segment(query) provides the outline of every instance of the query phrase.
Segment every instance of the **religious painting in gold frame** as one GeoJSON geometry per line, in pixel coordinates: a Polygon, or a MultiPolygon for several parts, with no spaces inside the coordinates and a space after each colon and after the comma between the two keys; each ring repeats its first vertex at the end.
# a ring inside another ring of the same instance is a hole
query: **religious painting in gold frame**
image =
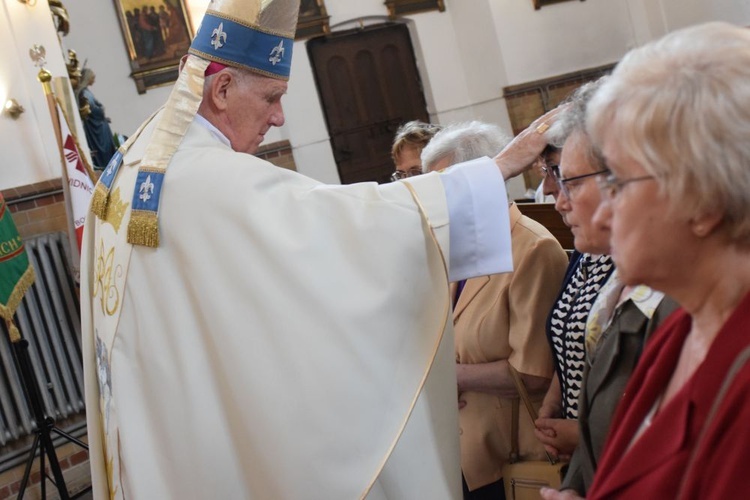
{"type": "Polygon", "coordinates": [[[300,39],[307,38],[312,36],[330,33],[329,21],[330,17],[327,13],[324,0],[301,0],[295,39],[300,39]]]}
{"type": "Polygon", "coordinates": [[[194,31],[189,19],[187,9],[184,0],[114,0],[131,67],[131,76],[134,80],[139,94],[145,93],[147,89],[170,84],[177,79],[180,58],[186,53],[190,45],[194,31]]]}
{"type": "MultiPolygon", "coordinates": [[[[541,9],[541,7],[552,4],[559,3],[566,1],[571,1],[569,0],[533,0],[533,2],[535,10],[537,10],[541,9]]],[[[581,0],[579,1],[583,1],[585,0],[581,0]]]]}

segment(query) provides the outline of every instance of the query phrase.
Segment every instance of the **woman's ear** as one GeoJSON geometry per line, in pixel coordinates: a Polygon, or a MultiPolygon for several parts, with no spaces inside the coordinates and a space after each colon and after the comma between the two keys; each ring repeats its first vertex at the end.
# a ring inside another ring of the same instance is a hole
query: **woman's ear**
{"type": "Polygon", "coordinates": [[[693,232],[698,238],[703,238],[713,233],[721,224],[724,218],[724,214],[721,212],[709,212],[707,213],[697,214],[690,219],[690,225],[693,232]]]}

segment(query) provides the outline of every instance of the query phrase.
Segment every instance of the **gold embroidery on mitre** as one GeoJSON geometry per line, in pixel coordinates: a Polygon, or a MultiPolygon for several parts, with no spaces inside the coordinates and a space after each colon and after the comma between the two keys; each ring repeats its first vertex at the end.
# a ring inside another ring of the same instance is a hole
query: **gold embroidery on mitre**
{"type": "Polygon", "coordinates": [[[112,225],[116,233],[118,233],[126,210],[128,206],[127,202],[123,201],[120,195],[120,188],[118,187],[111,193],[108,205],[107,205],[104,221],[112,225]]]}
{"type": "Polygon", "coordinates": [[[96,252],[94,288],[92,294],[92,299],[99,295],[99,299],[103,313],[111,317],[118,310],[121,294],[117,287],[117,278],[121,278],[123,274],[121,265],[114,266],[115,248],[111,247],[104,258],[104,243],[100,239],[99,248],[96,252]]]}

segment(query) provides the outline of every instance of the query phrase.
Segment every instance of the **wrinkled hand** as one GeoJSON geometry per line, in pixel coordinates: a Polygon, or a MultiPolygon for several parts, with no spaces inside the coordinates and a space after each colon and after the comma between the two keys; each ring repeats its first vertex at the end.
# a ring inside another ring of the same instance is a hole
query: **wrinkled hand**
{"type": "Polygon", "coordinates": [[[545,500],[583,500],[583,497],[580,497],[574,490],[566,489],[568,490],[559,491],[552,488],[545,488],[540,489],[540,496],[545,500]]]}
{"type": "Polygon", "coordinates": [[[546,130],[554,123],[556,116],[564,107],[558,106],[535,120],[524,130],[515,137],[494,159],[506,181],[528,170],[547,145],[546,130]],[[538,130],[539,126],[543,128],[538,130]]]}
{"type": "Polygon", "coordinates": [[[539,417],[535,423],[535,435],[543,444],[548,453],[560,459],[569,459],[578,444],[579,435],[578,433],[579,429],[577,420],[568,419],[546,418],[539,417]]]}

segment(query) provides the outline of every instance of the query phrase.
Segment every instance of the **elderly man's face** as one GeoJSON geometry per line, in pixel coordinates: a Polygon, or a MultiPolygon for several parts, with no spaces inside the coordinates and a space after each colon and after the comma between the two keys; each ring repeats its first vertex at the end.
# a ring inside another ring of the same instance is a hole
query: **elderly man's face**
{"type": "Polygon", "coordinates": [[[257,76],[234,80],[232,89],[227,92],[227,106],[226,115],[228,130],[227,135],[234,150],[251,154],[256,153],[265,135],[272,126],[281,127],[285,121],[280,99],[287,91],[287,82],[271,78],[257,76]]]}

